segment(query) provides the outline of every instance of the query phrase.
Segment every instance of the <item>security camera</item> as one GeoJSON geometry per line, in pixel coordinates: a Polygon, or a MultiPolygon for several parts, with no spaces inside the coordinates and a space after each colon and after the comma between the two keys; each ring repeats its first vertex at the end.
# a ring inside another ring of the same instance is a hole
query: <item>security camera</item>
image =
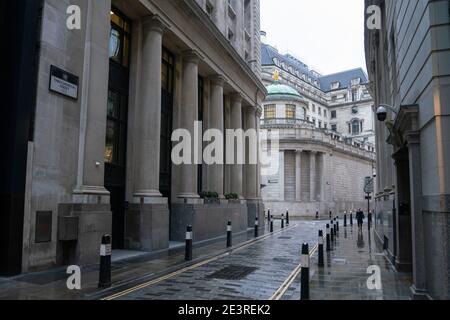
{"type": "Polygon", "coordinates": [[[380,122],[384,122],[387,118],[387,110],[385,106],[379,106],[376,113],[377,115],[377,117],[380,122]]]}

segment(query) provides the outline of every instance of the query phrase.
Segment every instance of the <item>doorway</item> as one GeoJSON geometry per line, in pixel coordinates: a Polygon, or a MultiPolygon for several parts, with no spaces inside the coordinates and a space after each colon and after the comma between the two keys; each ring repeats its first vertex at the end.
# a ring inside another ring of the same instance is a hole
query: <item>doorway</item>
{"type": "Polygon", "coordinates": [[[111,26],[109,48],[110,65],[109,66],[109,85],[107,107],[107,121],[105,151],[105,187],[110,193],[110,200],[112,215],[112,249],[124,249],[125,219],[126,204],[125,200],[126,180],[126,157],[127,135],[128,107],[129,77],[130,41],[131,22],[124,15],[114,8],[111,8],[111,26]]]}

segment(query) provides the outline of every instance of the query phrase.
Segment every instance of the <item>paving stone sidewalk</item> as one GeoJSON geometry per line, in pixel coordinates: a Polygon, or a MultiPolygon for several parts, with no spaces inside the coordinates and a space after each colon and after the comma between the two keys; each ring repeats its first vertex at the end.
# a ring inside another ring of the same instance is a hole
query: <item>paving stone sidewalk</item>
{"type": "MultiPolygon", "coordinates": [[[[395,271],[392,265],[387,259],[380,244],[375,239],[374,231],[368,232],[366,224],[361,233],[357,231],[359,227],[355,225],[340,228],[339,236],[330,253],[325,252],[325,268],[318,268],[318,254],[316,253],[311,260],[311,269],[310,296],[311,300],[410,300],[411,273],[399,273],[395,271]],[[367,274],[369,266],[379,266],[381,273],[382,290],[368,290],[367,281],[371,274],[367,274]]],[[[298,300],[300,296],[300,277],[297,277],[294,283],[283,298],[283,300],[298,300]]]]}

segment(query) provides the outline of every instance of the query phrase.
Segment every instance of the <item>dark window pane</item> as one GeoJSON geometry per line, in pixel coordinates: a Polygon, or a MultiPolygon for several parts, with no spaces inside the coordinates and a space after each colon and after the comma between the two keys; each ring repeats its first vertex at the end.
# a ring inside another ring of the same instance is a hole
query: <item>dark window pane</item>
{"type": "Polygon", "coordinates": [[[124,38],[123,55],[123,66],[128,67],[129,61],[130,44],[130,40],[129,39],[126,35],[124,38]]]}
{"type": "Polygon", "coordinates": [[[109,120],[107,122],[106,137],[105,150],[105,154],[104,158],[106,163],[113,163],[114,159],[115,141],[115,125],[113,121],[109,120]]]}

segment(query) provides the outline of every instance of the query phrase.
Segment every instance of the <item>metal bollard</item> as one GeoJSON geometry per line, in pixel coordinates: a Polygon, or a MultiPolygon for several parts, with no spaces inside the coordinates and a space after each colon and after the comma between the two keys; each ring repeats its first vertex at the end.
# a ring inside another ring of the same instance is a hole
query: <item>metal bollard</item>
{"type": "Polygon", "coordinates": [[[336,222],[336,228],[338,234],[339,232],[339,217],[337,217],[336,222]]]}
{"type": "Polygon", "coordinates": [[[232,222],[230,221],[228,221],[227,228],[227,248],[233,247],[232,246],[232,222]]]}
{"type": "Polygon", "coordinates": [[[256,239],[259,235],[259,221],[257,216],[255,219],[255,226],[254,235],[256,239]]]}
{"type": "Polygon", "coordinates": [[[350,215],[350,225],[353,226],[353,214],[351,210],[350,215]]]}
{"type": "Polygon", "coordinates": [[[330,226],[328,223],[326,226],[326,250],[327,252],[331,251],[330,234],[330,226]]]}
{"type": "Polygon", "coordinates": [[[371,228],[372,218],[372,214],[371,210],[368,214],[368,229],[370,233],[371,228]]]}
{"type": "Polygon", "coordinates": [[[320,212],[316,211],[316,220],[320,219],[319,218],[319,213],[320,212]]]}
{"type": "Polygon", "coordinates": [[[285,217],[284,219],[284,214],[282,214],[281,223],[281,228],[284,229],[284,221],[285,217]]]}
{"type": "Polygon", "coordinates": [[[271,215],[270,228],[270,232],[273,233],[274,229],[273,215],[272,217],[271,215]]]}
{"type": "Polygon", "coordinates": [[[334,222],[332,219],[330,225],[331,226],[330,237],[332,243],[333,243],[335,239],[334,240],[335,233],[334,222]]]}
{"type": "Polygon", "coordinates": [[[329,214],[329,218],[332,219],[332,212],[330,210],[329,214]]]}
{"type": "Polygon", "coordinates": [[[107,288],[111,287],[111,237],[108,233],[102,236],[100,251],[100,260],[99,279],[98,288],[107,288]]]}
{"type": "Polygon", "coordinates": [[[301,261],[302,265],[301,272],[301,300],[308,300],[310,299],[309,290],[309,279],[310,273],[309,275],[310,262],[309,249],[309,245],[306,243],[302,245],[302,257],[301,261]]]}
{"type": "Polygon", "coordinates": [[[289,212],[290,211],[286,210],[286,224],[288,227],[290,223],[289,216],[289,212]]]}
{"type": "Polygon", "coordinates": [[[347,215],[345,212],[344,217],[344,227],[347,227],[347,215]]]}
{"type": "Polygon", "coordinates": [[[337,222],[335,217],[333,221],[334,230],[334,234],[336,237],[337,233],[337,222]]]}
{"type": "Polygon", "coordinates": [[[186,237],[185,256],[185,260],[187,261],[191,261],[193,256],[193,245],[192,247],[193,241],[193,229],[191,225],[190,225],[188,226],[187,227],[186,237]]]}
{"type": "Polygon", "coordinates": [[[324,250],[323,245],[324,247],[323,231],[319,229],[318,249],[318,265],[319,267],[323,267],[324,265],[324,250]]]}
{"type": "Polygon", "coordinates": [[[268,222],[272,221],[271,220],[271,217],[270,208],[268,210],[268,222]]]}

